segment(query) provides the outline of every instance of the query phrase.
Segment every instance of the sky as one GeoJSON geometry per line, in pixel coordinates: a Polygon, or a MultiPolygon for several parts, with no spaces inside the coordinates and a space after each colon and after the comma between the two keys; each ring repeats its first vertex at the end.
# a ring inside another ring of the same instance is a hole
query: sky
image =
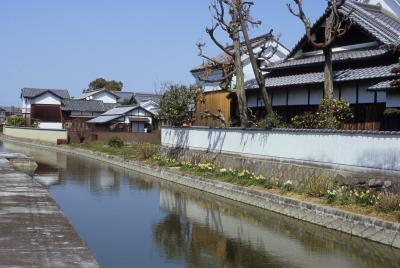
{"type": "MultiPolygon", "coordinates": [[[[204,29],[212,23],[208,7],[211,0],[47,0],[0,0],[0,74],[1,78],[0,97],[0,106],[11,105],[20,105],[20,89],[24,87],[69,89],[71,96],[79,95],[93,79],[100,77],[122,81],[125,91],[153,92],[166,82],[189,84],[195,82],[189,71],[203,61],[197,55],[196,43],[203,42],[207,44],[206,53],[212,57],[220,52],[209,39],[204,29]]],[[[272,28],[275,34],[281,34],[281,42],[290,50],[305,32],[302,23],[288,12],[286,4],[293,0],[255,0],[252,15],[263,22],[261,26],[250,31],[253,37],[267,32],[272,28]]],[[[313,22],[321,15],[326,5],[326,0],[303,0],[306,13],[313,22]]],[[[223,44],[228,44],[228,38],[219,32],[218,36],[223,44]]]]}

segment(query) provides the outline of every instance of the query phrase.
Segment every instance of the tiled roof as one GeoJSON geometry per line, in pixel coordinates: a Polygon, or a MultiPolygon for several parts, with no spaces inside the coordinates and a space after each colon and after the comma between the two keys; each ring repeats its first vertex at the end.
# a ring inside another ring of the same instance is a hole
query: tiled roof
{"type": "MultiPolygon", "coordinates": [[[[272,36],[270,34],[266,34],[254,38],[250,40],[252,42],[253,48],[254,49],[258,47],[262,46],[266,39],[266,38],[270,38],[272,36]]],[[[228,63],[231,58],[231,57],[224,52],[222,52],[217,56],[212,59],[222,64],[224,63],[228,63]]],[[[200,65],[192,69],[191,72],[201,71],[205,68],[210,66],[207,61],[200,65]]],[[[282,47],[288,51],[288,50],[283,44],[278,41],[278,46],[282,47]]],[[[233,46],[231,45],[232,46],[228,46],[225,48],[229,51],[233,51],[233,46]]],[[[243,50],[246,51],[247,49],[245,44],[243,41],[242,46],[243,50]]]]}
{"type": "MultiPolygon", "coordinates": [[[[334,81],[337,82],[350,81],[370,79],[385,78],[391,78],[397,76],[391,72],[392,68],[398,64],[391,64],[393,65],[372,67],[353,69],[347,69],[336,71],[334,71],[334,81]]],[[[271,88],[278,87],[300,85],[305,85],[323,83],[324,79],[324,72],[318,72],[314,73],[310,73],[293,75],[282,76],[278,77],[266,77],[266,85],[271,88]]],[[[246,89],[254,89],[258,88],[258,85],[254,79],[246,83],[246,89]]]]}
{"type": "Polygon", "coordinates": [[[118,102],[120,103],[127,102],[132,101],[130,100],[134,97],[135,93],[134,92],[118,91],[119,92],[115,92],[113,93],[119,97],[118,102]]]}
{"type": "Polygon", "coordinates": [[[26,98],[34,98],[47,92],[49,92],[61,98],[62,99],[66,99],[70,98],[70,96],[68,90],[64,89],[49,89],[29,88],[22,88],[21,91],[21,97],[26,98]]]}
{"type": "Polygon", "coordinates": [[[102,115],[100,116],[95,118],[88,121],[86,122],[89,123],[106,123],[121,117],[121,115],[102,115]]]}
{"type": "Polygon", "coordinates": [[[121,105],[118,103],[104,103],[105,111],[107,111],[115,108],[121,105]]]}
{"type": "Polygon", "coordinates": [[[113,95],[118,99],[119,97],[115,92],[109,91],[105,89],[101,89],[97,90],[86,92],[75,98],[78,99],[87,99],[89,97],[99,93],[105,91],[112,95],[113,95]]]}
{"type": "Polygon", "coordinates": [[[142,93],[138,92],[140,93],[135,93],[135,98],[138,103],[138,104],[149,101],[150,100],[156,103],[157,104],[159,104],[161,99],[162,95],[158,94],[148,93],[142,93]]]}
{"type": "MultiPolygon", "coordinates": [[[[390,46],[398,44],[400,39],[400,21],[383,11],[382,11],[381,7],[359,3],[352,0],[348,0],[340,7],[339,12],[344,15],[348,15],[352,10],[351,18],[353,25],[357,25],[362,29],[367,32],[382,44],[390,46]]],[[[306,34],[304,35],[292,50],[288,56],[288,58],[293,57],[296,53],[307,40],[306,34]]],[[[313,33],[322,24],[329,13],[329,8],[324,13],[313,26],[313,33]]]]}
{"type": "Polygon", "coordinates": [[[67,99],[63,101],[62,111],[71,111],[92,112],[105,112],[106,108],[103,102],[101,101],[91,100],[89,101],[87,100],[67,99]]]}
{"type": "Polygon", "coordinates": [[[385,91],[391,89],[397,89],[400,87],[393,87],[391,84],[391,82],[394,80],[386,80],[377,83],[371,86],[366,90],[369,91],[385,91]]]}
{"type": "Polygon", "coordinates": [[[108,111],[101,115],[123,115],[140,106],[120,106],[122,107],[117,107],[112,109],[108,111]]]}
{"type": "MultiPolygon", "coordinates": [[[[388,49],[376,48],[371,48],[369,49],[342,51],[334,52],[332,56],[333,62],[339,62],[346,61],[363,59],[376,57],[384,55],[388,53],[388,49]]],[[[297,59],[289,59],[271,66],[267,70],[269,71],[288,68],[298,66],[313,65],[323,63],[325,60],[323,55],[304,57],[297,59]]]]}

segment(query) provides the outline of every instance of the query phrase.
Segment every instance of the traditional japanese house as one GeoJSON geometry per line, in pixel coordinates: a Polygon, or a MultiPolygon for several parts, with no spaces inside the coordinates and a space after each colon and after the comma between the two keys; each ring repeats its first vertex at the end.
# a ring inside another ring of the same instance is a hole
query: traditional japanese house
{"type": "Polygon", "coordinates": [[[107,111],[115,107],[118,104],[106,104],[102,101],[96,100],[86,100],[70,99],[66,99],[62,101],[62,115],[63,127],[68,130],[69,141],[74,143],[78,141],[81,142],[90,138],[89,128],[87,124],[87,121],[98,116],[107,111]]]}
{"type": "MultiPolygon", "coordinates": [[[[393,49],[400,41],[400,22],[399,18],[400,6],[398,1],[372,1],[375,5],[365,4],[371,1],[358,1],[348,0],[339,8],[340,16],[346,16],[350,14],[352,25],[346,35],[336,40],[333,47],[334,97],[346,100],[350,103],[355,115],[354,121],[348,125],[349,129],[385,130],[384,112],[388,107],[400,107],[400,90],[387,87],[395,76],[391,71],[398,61],[398,56],[393,49]],[[386,9],[389,5],[392,9],[386,9]]],[[[289,120],[292,116],[308,111],[315,111],[323,96],[324,73],[323,72],[324,58],[322,51],[314,49],[308,42],[305,35],[293,49],[284,61],[267,67],[266,83],[271,97],[274,110],[289,120]]],[[[312,33],[317,41],[324,39],[324,23],[328,13],[328,9],[312,27],[312,33]]],[[[247,83],[247,92],[258,92],[258,85],[253,79],[247,83]]],[[[257,102],[254,108],[258,109],[264,105],[257,97],[257,102]]]]}
{"type": "MultiPolygon", "coordinates": [[[[203,114],[207,111],[216,115],[220,109],[229,127],[230,122],[235,120],[235,109],[231,109],[232,106],[231,101],[232,91],[228,91],[226,88],[222,88],[219,82],[203,81],[204,79],[211,80],[216,80],[223,77],[222,69],[214,66],[210,71],[211,62],[204,61],[201,65],[191,70],[192,74],[196,80],[196,83],[202,86],[204,91],[196,106],[196,118],[195,125],[219,126],[220,122],[205,118],[203,114]]],[[[256,53],[260,52],[263,47],[266,46],[265,56],[271,56],[270,63],[282,61],[288,55],[289,51],[284,45],[272,38],[270,34],[259,36],[251,40],[254,51],[256,53]]],[[[245,81],[249,81],[255,78],[248,55],[244,54],[242,59],[244,70],[245,81]]],[[[212,59],[223,64],[228,63],[230,59],[228,55],[224,53],[222,53],[212,59]]],[[[248,95],[248,103],[250,107],[257,102],[257,93],[249,90],[248,95]]],[[[233,50],[233,46],[228,46],[227,50],[233,50]]],[[[246,47],[244,43],[242,45],[244,51],[246,51],[246,47]]],[[[265,62],[262,64],[270,64],[265,62]]],[[[232,82],[234,82],[234,76],[232,82]]]]}
{"type": "Polygon", "coordinates": [[[88,121],[87,123],[91,125],[91,131],[120,132],[140,132],[144,133],[147,132],[151,132],[156,126],[155,118],[155,114],[142,107],[138,105],[133,106],[123,106],[112,109],[104,113],[99,116],[88,121]]]}
{"type": "Polygon", "coordinates": [[[70,97],[68,90],[54,89],[23,88],[21,91],[22,108],[22,112],[26,119],[26,125],[30,126],[33,120],[37,120],[40,122],[39,127],[42,128],[61,129],[62,125],[61,102],[65,99],[69,99],[70,97]]]}

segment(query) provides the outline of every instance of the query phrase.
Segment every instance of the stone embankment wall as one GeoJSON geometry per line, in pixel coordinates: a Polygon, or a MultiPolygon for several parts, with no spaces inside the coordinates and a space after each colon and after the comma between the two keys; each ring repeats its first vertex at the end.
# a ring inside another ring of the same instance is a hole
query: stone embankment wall
{"type": "Polygon", "coordinates": [[[162,127],[162,154],[170,156],[182,161],[204,162],[211,160],[218,166],[228,168],[247,169],[270,178],[277,178],[281,180],[291,180],[297,183],[310,176],[326,176],[335,178],[342,183],[367,185],[371,187],[386,187],[399,188],[400,180],[400,133],[396,132],[337,131],[277,130],[270,131],[233,129],[187,128],[178,128],[162,127]]]}

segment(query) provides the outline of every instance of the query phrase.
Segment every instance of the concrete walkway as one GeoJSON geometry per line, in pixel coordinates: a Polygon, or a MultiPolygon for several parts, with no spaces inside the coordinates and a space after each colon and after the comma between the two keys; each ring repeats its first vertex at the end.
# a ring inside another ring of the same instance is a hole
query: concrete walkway
{"type": "Polygon", "coordinates": [[[70,223],[52,198],[47,190],[27,175],[21,172],[16,171],[7,159],[0,155],[0,267],[99,267],[98,263],[85,244],[79,237],[70,223]]]}

